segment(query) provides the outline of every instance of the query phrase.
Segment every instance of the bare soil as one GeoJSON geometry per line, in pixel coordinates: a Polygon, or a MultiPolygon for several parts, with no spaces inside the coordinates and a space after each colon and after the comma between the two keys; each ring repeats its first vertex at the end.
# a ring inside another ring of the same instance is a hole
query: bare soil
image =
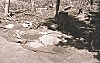
{"type": "MultiPolygon", "coordinates": [[[[31,4],[30,6],[29,2],[18,1],[17,3],[12,2],[11,5],[10,12],[12,12],[12,19],[11,17],[6,18],[2,18],[2,16],[1,15],[0,18],[0,50],[0,63],[99,63],[99,56],[97,52],[90,52],[86,49],[79,49],[76,47],[69,45],[65,46],[67,47],[55,46],[48,46],[42,47],[35,49],[24,46],[23,44],[17,43],[15,39],[16,39],[15,30],[24,31],[28,33],[28,35],[26,35],[25,34],[24,39],[31,40],[38,40],[39,36],[40,37],[42,36],[37,34],[36,35],[32,35],[30,34],[38,33],[43,29],[42,24],[41,27],[37,29],[38,25],[41,25],[39,24],[44,23],[50,20],[48,19],[54,19],[55,11],[55,1],[53,1],[53,7],[49,7],[52,6],[52,3],[47,1],[44,2],[41,0],[43,3],[37,1],[36,4],[38,4],[36,8],[37,8],[36,12],[31,11],[31,4]],[[25,28],[21,25],[26,21],[32,22],[33,26],[30,28],[25,28]],[[13,24],[15,25],[14,28],[9,29],[3,28],[8,24],[13,24]],[[48,4],[45,4],[46,3],[48,4]]],[[[63,27],[58,31],[59,30],[55,30],[59,32],[64,32],[66,31],[62,29],[66,29],[69,30],[65,33],[68,33],[70,31],[76,31],[72,33],[74,35],[78,34],[78,36],[83,36],[76,28],[73,24],[70,25],[69,21],[72,22],[70,23],[75,22],[73,16],[77,14],[78,13],[77,9],[79,9],[77,2],[76,3],[72,2],[72,3],[77,4],[76,11],[74,8],[76,7],[72,7],[72,8],[69,12],[67,16],[66,15],[66,11],[63,17],[62,13],[59,18],[60,19],[60,23],[62,23],[64,24],[60,26],[63,27]],[[72,17],[68,16],[69,15],[72,15],[70,16],[72,17]],[[73,28],[72,29],[72,30],[69,29],[73,28]],[[64,25],[67,24],[69,25],[64,25]]],[[[66,1],[64,0],[65,1],[61,1],[60,11],[63,11],[65,7],[70,5],[69,1],[66,5],[66,1]]],[[[49,29],[45,29],[42,31],[48,32],[49,29]]],[[[0,14],[2,15],[2,14],[4,10],[2,8],[0,14]]],[[[85,13],[87,10],[87,8],[83,8],[86,10],[85,13]]],[[[81,25],[81,22],[78,24],[81,25]]],[[[79,47],[81,46],[80,44],[79,47]]],[[[76,23],[75,25],[77,25],[76,23]]],[[[79,43],[81,43],[80,41],[79,43]]],[[[0,7],[1,8],[3,7],[0,7]]]]}
{"type": "MultiPolygon", "coordinates": [[[[2,29],[1,27],[0,32],[0,63],[96,63],[100,62],[95,58],[94,59],[94,55],[98,55],[97,54],[96,52],[89,52],[88,50],[84,49],[78,49],[74,47],[68,46],[65,48],[64,47],[52,46],[47,47],[47,46],[40,48],[34,49],[18,44],[20,43],[13,42],[13,41],[15,37],[13,37],[14,35],[14,30],[20,30],[24,31],[23,30],[29,33],[30,34],[34,33],[38,33],[39,32],[38,30],[32,31],[32,28],[31,30],[24,28],[26,29],[19,29],[21,28],[16,29],[12,30],[14,29],[2,29]]],[[[30,40],[38,39],[39,36],[42,36],[40,35],[35,36],[27,35],[23,37],[26,39],[32,39],[30,40]]],[[[47,29],[46,31],[48,31],[47,29]]]]}
{"type": "MultiPolygon", "coordinates": [[[[0,63],[96,63],[100,62],[95,58],[94,59],[94,55],[93,57],[94,53],[89,52],[86,50],[79,50],[73,47],[62,48],[60,47],[49,47],[52,48],[53,51],[56,52],[55,54],[43,52],[38,51],[38,52],[31,51],[24,48],[19,45],[20,44],[8,42],[5,38],[1,37],[0,38],[0,63]]],[[[49,48],[46,49],[49,50],[49,48]]]]}

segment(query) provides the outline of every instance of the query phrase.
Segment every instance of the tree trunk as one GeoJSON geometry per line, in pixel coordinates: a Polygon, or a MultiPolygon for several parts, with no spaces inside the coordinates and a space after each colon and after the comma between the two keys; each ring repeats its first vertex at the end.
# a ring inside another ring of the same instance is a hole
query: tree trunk
{"type": "Polygon", "coordinates": [[[58,16],[59,10],[60,3],[60,0],[57,0],[56,3],[56,11],[55,18],[59,17],[58,16]]]}
{"type": "Polygon", "coordinates": [[[9,9],[10,4],[10,0],[6,0],[5,5],[5,12],[4,16],[7,17],[8,17],[9,9]]]}
{"type": "Polygon", "coordinates": [[[35,12],[36,11],[35,6],[34,0],[31,0],[31,4],[32,6],[31,11],[35,12]]]}

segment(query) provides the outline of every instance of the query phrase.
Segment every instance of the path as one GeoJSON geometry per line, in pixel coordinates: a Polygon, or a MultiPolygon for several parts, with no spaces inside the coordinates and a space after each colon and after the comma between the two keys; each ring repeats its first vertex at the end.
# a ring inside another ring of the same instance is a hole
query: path
{"type": "Polygon", "coordinates": [[[0,37],[0,63],[96,63],[99,61],[96,59],[94,59],[92,53],[90,53],[85,50],[78,50],[72,47],[69,47],[65,49],[63,48],[61,48],[55,47],[51,49],[57,53],[58,54],[54,54],[39,52],[33,52],[23,48],[18,44],[14,43],[11,43],[4,39],[5,38],[0,37]]]}

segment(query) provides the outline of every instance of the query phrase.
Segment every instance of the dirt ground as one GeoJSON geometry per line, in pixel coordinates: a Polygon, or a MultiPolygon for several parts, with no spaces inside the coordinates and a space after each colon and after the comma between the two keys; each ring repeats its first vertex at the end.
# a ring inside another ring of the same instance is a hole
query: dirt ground
{"type": "MultiPolygon", "coordinates": [[[[99,63],[99,59],[98,61],[95,57],[94,59],[94,55],[98,55],[97,54],[96,52],[89,52],[88,50],[84,49],[78,49],[74,47],[68,46],[66,48],[62,47],[54,46],[49,46],[51,47],[46,46],[42,48],[32,49],[27,47],[25,48],[23,47],[18,43],[12,41],[12,36],[14,36],[14,33],[13,31],[12,33],[10,32],[10,36],[9,33],[9,31],[12,31],[14,30],[12,29],[2,29],[1,27],[0,32],[0,63],[99,63]]],[[[38,31],[32,32],[30,29],[30,32],[28,28],[28,30],[29,32],[27,33],[36,33],[40,31],[38,31]]],[[[23,31],[27,30],[26,27],[25,29],[19,29],[21,30],[25,30],[23,31]]],[[[25,38],[30,38],[28,37],[33,38],[29,36],[25,38]]],[[[14,38],[16,37],[13,37],[13,39],[14,38]]]]}
{"type": "MultiPolygon", "coordinates": [[[[56,24],[51,22],[54,21],[56,20],[53,20],[55,15],[55,3],[57,2],[53,1],[53,8],[52,5],[51,0],[49,2],[47,1],[44,2],[41,0],[43,3],[42,3],[37,0],[36,5],[36,12],[32,12],[31,9],[31,5],[29,3],[25,2],[19,0],[17,3],[12,2],[11,4],[10,11],[12,14],[12,16],[5,18],[2,17],[2,14],[4,10],[0,9],[1,13],[0,11],[1,16],[0,17],[0,63],[100,63],[100,61],[99,56],[97,52],[89,52],[88,49],[82,48],[84,49],[79,49],[79,48],[74,46],[68,45],[66,47],[56,46],[55,45],[49,46],[46,45],[46,46],[35,49],[27,46],[22,45],[29,42],[28,41],[34,40],[38,40],[39,36],[40,37],[42,36],[37,33],[42,32],[47,32],[41,34],[48,35],[50,31],[50,33],[54,34],[56,34],[52,36],[54,36],[58,34],[59,36],[59,34],[63,35],[65,32],[65,30],[67,35],[69,31],[71,33],[72,33],[75,38],[80,37],[78,36],[82,36],[85,34],[82,35],[83,29],[80,32],[79,28],[76,27],[77,25],[75,22],[78,22],[79,27],[80,26],[84,27],[84,25],[82,21],[78,21],[71,15],[75,15],[79,12],[77,10],[78,6],[75,10],[75,7],[73,7],[67,12],[63,10],[67,8],[66,7],[70,5],[71,4],[69,2],[66,4],[67,1],[66,0],[62,0],[61,2],[59,16],[59,23],[61,23],[61,29],[59,30],[55,29],[57,30],[52,29],[54,30],[47,29],[46,27],[43,27],[43,24],[37,30],[37,26],[48,21],[51,19],[51,21],[50,23],[46,24],[48,23],[45,24],[50,27],[52,24],[56,24]],[[15,26],[11,28],[8,28],[5,26],[9,24],[13,24],[15,26]],[[30,25],[25,27],[21,25],[24,24],[30,24],[30,22],[32,22],[32,26],[30,25]],[[24,32],[28,34],[30,35],[23,36],[24,32]],[[17,38],[18,38],[16,41],[16,34],[18,33],[17,38]],[[22,37],[24,37],[24,39],[19,39],[22,37]],[[22,41],[20,44],[19,40],[22,41]],[[77,37],[75,36],[77,35],[78,35],[77,37]],[[67,16],[70,15],[72,16],[67,16]],[[75,23],[74,25],[72,24],[75,23]],[[74,26],[75,24],[76,26],[74,26]],[[33,37],[32,35],[33,33],[33,37]],[[42,29],[44,30],[41,30],[42,29]],[[36,34],[38,35],[35,35],[36,34]]],[[[71,5],[73,6],[74,6],[79,2],[72,2],[72,3],[71,5]],[[76,4],[74,5],[72,5],[73,4],[76,4]]],[[[87,12],[87,8],[84,8],[85,12],[87,12]]],[[[81,46],[80,43],[82,42],[79,42],[79,46],[81,46]]],[[[81,6],[81,5],[82,4],[78,5],[81,6]]],[[[84,3],[86,4],[85,1],[84,3]]],[[[1,6],[0,8],[2,8],[1,6]]]]}
{"type": "MultiPolygon", "coordinates": [[[[60,47],[51,47],[54,52],[56,52],[55,54],[42,52],[36,52],[32,51],[22,48],[19,44],[15,43],[8,42],[5,38],[1,37],[0,38],[0,63],[99,63],[99,62],[96,58],[95,59],[93,55],[97,54],[96,53],[92,53],[87,51],[88,50],[79,50],[73,47],[62,48],[60,47]]],[[[49,48],[48,49],[49,51],[49,48]]]]}

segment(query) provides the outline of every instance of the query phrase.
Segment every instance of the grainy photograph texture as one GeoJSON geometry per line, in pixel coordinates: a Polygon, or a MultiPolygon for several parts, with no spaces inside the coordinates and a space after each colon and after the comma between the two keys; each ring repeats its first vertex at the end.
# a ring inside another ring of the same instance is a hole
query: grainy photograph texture
{"type": "Polygon", "coordinates": [[[100,0],[0,0],[0,63],[100,63],[100,0]]]}

